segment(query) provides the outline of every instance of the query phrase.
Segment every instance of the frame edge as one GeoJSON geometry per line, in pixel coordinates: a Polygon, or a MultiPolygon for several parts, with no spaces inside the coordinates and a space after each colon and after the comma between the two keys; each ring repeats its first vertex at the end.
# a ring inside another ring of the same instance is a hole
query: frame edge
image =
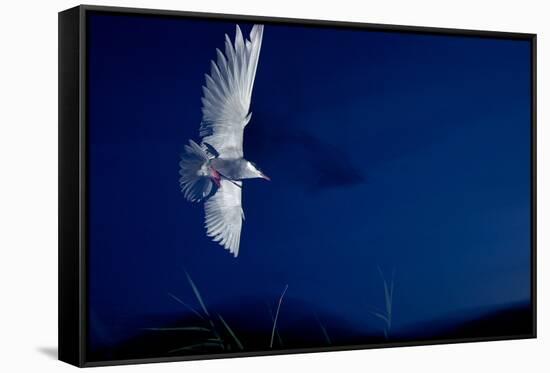
{"type": "Polygon", "coordinates": [[[75,366],[83,366],[83,350],[81,340],[82,331],[81,304],[82,291],[81,286],[81,258],[80,177],[81,168],[80,163],[80,89],[81,85],[80,52],[80,19],[81,7],[75,7],[58,13],[58,186],[58,342],[58,359],[75,366]]]}
{"type": "Polygon", "coordinates": [[[249,15],[192,11],[170,10],[154,8],[144,8],[92,5],[83,4],[79,6],[85,11],[107,12],[115,14],[122,14],[166,16],[212,19],[230,21],[259,22],[277,24],[291,24],[304,26],[371,29],[375,31],[396,32],[403,32],[421,34],[434,34],[492,38],[507,39],[515,39],[530,40],[537,36],[535,33],[470,29],[451,28],[432,26],[400,25],[396,24],[372,23],[357,21],[342,21],[327,19],[310,19],[285,17],[279,16],[275,17],[256,15],[249,15]]]}
{"type": "Polygon", "coordinates": [[[532,332],[533,338],[537,338],[537,273],[538,273],[537,266],[537,34],[531,34],[530,43],[531,41],[531,288],[532,324],[532,332]]]}
{"type": "Polygon", "coordinates": [[[308,19],[213,13],[88,5],[81,5],[59,12],[59,76],[59,244],[59,360],[80,367],[88,367],[230,358],[266,356],[305,353],[362,350],[384,347],[384,348],[495,341],[537,338],[536,265],[536,172],[536,107],[536,56],[537,34],[509,32],[384,24],[308,19]],[[213,355],[201,355],[102,361],[85,361],[86,297],[85,213],[86,205],[85,192],[86,176],[85,121],[86,41],[85,18],[88,11],[199,18],[205,18],[251,22],[255,21],[312,26],[345,27],[371,29],[379,31],[421,33],[526,40],[531,41],[532,71],[532,160],[531,164],[532,200],[532,300],[533,328],[531,334],[518,336],[440,340],[393,344],[345,346],[338,348],[295,349],[269,352],[254,352],[213,355]],[[62,271],[62,262],[65,267],[62,271]]]}

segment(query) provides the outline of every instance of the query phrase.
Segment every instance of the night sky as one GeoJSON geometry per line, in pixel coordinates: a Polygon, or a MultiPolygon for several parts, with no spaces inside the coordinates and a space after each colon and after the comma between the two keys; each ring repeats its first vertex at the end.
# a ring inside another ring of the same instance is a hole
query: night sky
{"type": "MultiPolygon", "coordinates": [[[[140,332],[135,326],[151,315],[171,317],[183,311],[168,292],[196,304],[184,274],[187,270],[210,306],[222,311],[246,299],[274,300],[288,283],[287,300],[355,324],[357,329],[382,327],[368,311],[385,307],[379,267],[387,278],[396,271],[392,330],[408,329],[417,324],[530,302],[530,186],[531,64],[530,41],[266,24],[252,101],[252,119],[245,132],[244,156],[254,162],[273,180],[245,180],[243,191],[244,223],[238,259],[205,236],[202,205],[186,202],[178,185],[178,161],[189,138],[197,141],[201,114],[201,88],[216,47],[222,48],[225,32],[234,38],[235,22],[191,19],[93,14],[88,17],[89,291],[90,342],[96,346],[114,344],[140,332]]],[[[242,308],[242,317],[257,318],[256,309],[242,308]]],[[[296,310],[281,308],[281,323],[296,310]]],[[[239,22],[246,36],[252,25],[239,22]]]]}

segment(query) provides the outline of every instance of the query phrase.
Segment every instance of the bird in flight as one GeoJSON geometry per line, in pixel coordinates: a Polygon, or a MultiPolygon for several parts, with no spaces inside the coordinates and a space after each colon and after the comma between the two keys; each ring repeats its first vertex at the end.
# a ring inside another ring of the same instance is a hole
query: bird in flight
{"type": "Polygon", "coordinates": [[[202,120],[200,125],[199,134],[202,140],[199,144],[192,140],[184,147],[185,151],[180,160],[180,186],[185,198],[192,202],[204,202],[206,234],[236,257],[239,253],[240,239],[244,213],[242,207],[242,188],[244,179],[259,178],[271,180],[259,170],[255,164],[245,159],[243,153],[243,138],[244,130],[251,118],[250,105],[253,86],[259,59],[263,33],[263,25],[253,25],[249,39],[244,38],[241,30],[237,24],[234,44],[225,34],[225,54],[216,48],[217,60],[212,60],[210,74],[205,74],[205,84],[202,88],[202,120]]]}

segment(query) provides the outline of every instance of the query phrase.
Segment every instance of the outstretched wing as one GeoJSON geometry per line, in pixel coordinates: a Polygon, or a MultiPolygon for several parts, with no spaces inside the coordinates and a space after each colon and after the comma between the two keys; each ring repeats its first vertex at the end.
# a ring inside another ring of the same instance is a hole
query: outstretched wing
{"type": "Polygon", "coordinates": [[[231,252],[236,258],[239,250],[242,221],[244,218],[241,202],[241,192],[242,182],[234,182],[226,179],[222,179],[221,184],[216,193],[205,202],[205,224],[207,231],[207,235],[231,252]]]}
{"type": "Polygon", "coordinates": [[[226,33],[225,38],[225,55],[217,48],[217,62],[211,61],[211,74],[205,74],[206,84],[203,88],[202,109],[203,116],[200,128],[200,134],[204,142],[214,147],[222,158],[243,158],[243,131],[250,118],[249,111],[252,92],[261,47],[263,31],[263,25],[254,25],[251,31],[249,40],[244,39],[241,30],[237,24],[235,41],[233,45],[226,33]]]}

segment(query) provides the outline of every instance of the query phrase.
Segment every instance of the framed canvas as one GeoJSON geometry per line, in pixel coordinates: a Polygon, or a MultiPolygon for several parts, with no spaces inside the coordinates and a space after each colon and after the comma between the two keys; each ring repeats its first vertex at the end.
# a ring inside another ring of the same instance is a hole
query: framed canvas
{"type": "Polygon", "coordinates": [[[536,140],[536,35],[525,34],[89,6],[80,6],[59,13],[59,359],[78,366],[89,366],[527,338],[536,336],[536,140]]]}

